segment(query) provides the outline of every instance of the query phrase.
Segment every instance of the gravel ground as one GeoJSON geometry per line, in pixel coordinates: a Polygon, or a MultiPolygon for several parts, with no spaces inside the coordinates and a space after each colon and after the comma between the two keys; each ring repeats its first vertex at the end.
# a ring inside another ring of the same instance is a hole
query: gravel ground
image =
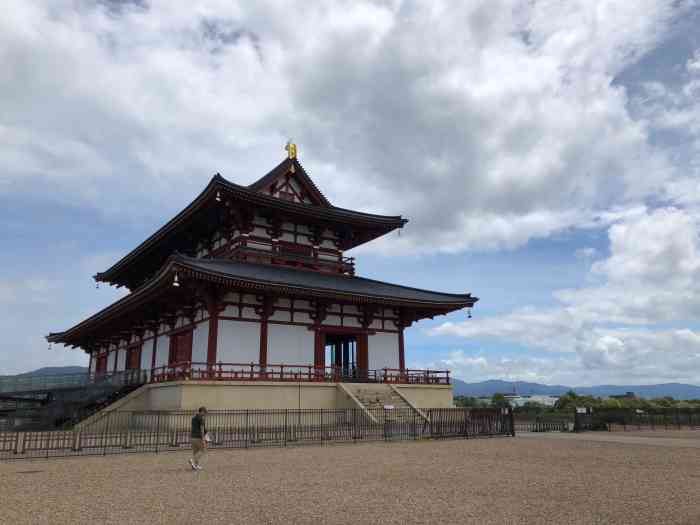
{"type": "Polygon", "coordinates": [[[186,464],[188,455],[183,452],[45,460],[29,460],[0,463],[0,523],[17,524],[191,524],[295,524],[407,524],[430,523],[453,524],[700,524],[700,453],[694,448],[647,446],[634,443],[597,441],[585,438],[588,433],[571,440],[544,434],[514,438],[335,445],[336,446],[212,451],[206,459],[206,470],[194,474],[186,464]]]}
{"type": "Polygon", "coordinates": [[[700,429],[696,430],[645,430],[629,429],[626,431],[619,431],[626,435],[632,435],[644,437],[659,437],[681,439],[695,439],[700,441],[700,429]]]}

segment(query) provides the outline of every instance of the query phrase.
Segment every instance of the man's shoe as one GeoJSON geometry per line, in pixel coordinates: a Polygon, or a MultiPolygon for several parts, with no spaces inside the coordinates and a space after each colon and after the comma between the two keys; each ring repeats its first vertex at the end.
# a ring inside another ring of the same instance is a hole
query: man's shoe
{"type": "Polygon", "coordinates": [[[193,459],[190,459],[189,462],[193,470],[197,470],[197,466],[194,462],[193,459]]]}

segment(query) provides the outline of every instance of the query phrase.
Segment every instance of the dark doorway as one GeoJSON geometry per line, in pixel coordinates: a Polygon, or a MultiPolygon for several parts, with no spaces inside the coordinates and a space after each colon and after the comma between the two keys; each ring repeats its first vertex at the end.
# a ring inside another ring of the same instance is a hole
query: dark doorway
{"type": "Polygon", "coordinates": [[[366,334],[344,333],[327,333],[325,336],[325,366],[334,368],[336,373],[340,375],[344,380],[353,379],[361,379],[367,376],[367,355],[366,334]]]}

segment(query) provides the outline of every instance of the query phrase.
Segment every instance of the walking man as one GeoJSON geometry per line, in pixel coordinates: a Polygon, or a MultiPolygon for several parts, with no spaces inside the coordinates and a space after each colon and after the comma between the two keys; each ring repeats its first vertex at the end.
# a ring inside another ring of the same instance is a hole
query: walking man
{"type": "Polygon", "coordinates": [[[205,418],[207,411],[205,407],[200,407],[196,415],[192,418],[191,431],[191,440],[193,456],[189,461],[193,470],[202,470],[202,466],[200,464],[200,460],[205,453],[206,445],[205,437],[207,436],[205,418]]]}

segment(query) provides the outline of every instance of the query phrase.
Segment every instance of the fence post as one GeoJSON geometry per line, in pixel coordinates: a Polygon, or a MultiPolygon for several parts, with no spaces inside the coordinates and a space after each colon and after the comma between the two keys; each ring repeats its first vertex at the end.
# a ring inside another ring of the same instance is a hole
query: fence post
{"type": "Polygon", "coordinates": [[[283,442],[285,447],[287,446],[287,436],[288,416],[288,409],[285,409],[284,424],[284,438],[283,442]]]}
{"type": "Polygon", "coordinates": [[[353,437],[353,441],[357,441],[357,410],[359,409],[353,408],[352,411],[352,425],[353,437]]]}
{"type": "Polygon", "coordinates": [[[24,432],[17,432],[16,436],[15,451],[16,454],[24,454],[25,450],[24,440],[25,434],[24,432]]]}
{"type": "Polygon", "coordinates": [[[106,455],[107,442],[109,438],[109,431],[111,420],[111,414],[108,414],[105,429],[103,435],[103,455],[106,455]]]}
{"type": "Polygon", "coordinates": [[[157,412],[156,429],[156,443],[155,452],[156,454],[159,452],[159,448],[160,428],[160,411],[157,412]]]}
{"type": "Polygon", "coordinates": [[[509,419],[511,434],[512,438],[516,436],[516,433],[514,423],[514,416],[513,407],[509,408],[509,419]]]}

